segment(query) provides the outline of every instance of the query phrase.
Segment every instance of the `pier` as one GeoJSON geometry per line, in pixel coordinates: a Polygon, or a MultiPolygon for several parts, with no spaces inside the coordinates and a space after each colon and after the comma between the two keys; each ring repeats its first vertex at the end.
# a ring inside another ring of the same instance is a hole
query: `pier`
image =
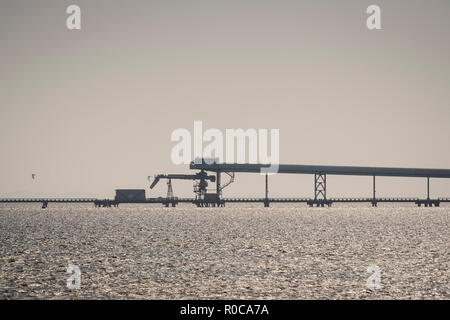
{"type": "Polygon", "coordinates": [[[99,199],[77,198],[51,198],[47,199],[41,198],[20,198],[0,199],[0,203],[42,203],[45,209],[49,203],[89,203],[93,204],[97,207],[117,207],[121,204],[161,204],[167,207],[175,207],[181,203],[186,203],[193,204],[199,207],[224,207],[226,203],[261,203],[268,207],[270,203],[302,203],[311,207],[315,206],[320,207],[330,206],[334,203],[368,203],[373,205],[379,203],[413,203],[419,207],[439,207],[441,203],[450,203],[450,198],[423,199],[413,198],[332,198],[321,201],[311,198],[226,198],[220,199],[220,202],[210,202],[200,201],[195,198],[149,198],[144,201],[119,201],[112,199],[99,199]]]}
{"type": "Polygon", "coordinates": [[[270,165],[256,164],[238,164],[216,163],[209,164],[203,160],[199,163],[192,162],[189,169],[198,171],[194,174],[162,174],[156,175],[154,181],[150,186],[150,190],[162,179],[166,179],[168,188],[166,197],[146,198],[144,189],[116,190],[116,197],[112,199],[74,198],[30,198],[0,199],[0,203],[42,203],[43,210],[51,203],[92,203],[97,207],[117,207],[121,204],[161,204],[167,207],[175,207],[181,203],[190,203],[200,207],[223,207],[228,203],[262,203],[265,207],[269,207],[271,203],[302,203],[312,207],[329,207],[336,203],[367,203],[375,207],[380,203],[412,203],[420,207],[439,207],[441,203],[450,202],[450,198],[430,198],[430,179],[450,179],[450,169],[429,169],[378,167],[330,166],[298,165],[279,165],[277,174],[305,174],[314,176],[313,198],[269,198],[269,176],[265,173],[265,192],[264,197],[258,198],[243,197],[237,198],[222,198],[222,190],[235,181],[236,173],[255,173],[260,174],[270,165]],[[405,177],[425,179],[427,186],[426,198],[376,198],[376,177],[405,177]],[[327,175],[339,175],[368,176],[372,177],[372,197],[358,198],[327,198],[327,175]],[[179,198],[174,196],[172,180],[194,180],[194,198],[179,198]],[[208,181],[215,184],[213,191],[208,190],[208,181]],[[227,182],[222,179],[222,175],[229,178],[227,182]]]}

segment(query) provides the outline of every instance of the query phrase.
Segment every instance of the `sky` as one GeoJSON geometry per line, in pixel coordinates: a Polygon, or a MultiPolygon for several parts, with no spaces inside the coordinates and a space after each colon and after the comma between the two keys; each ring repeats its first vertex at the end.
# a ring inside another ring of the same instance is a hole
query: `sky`
{"type": "MultiPolygon", "coordinates": [[[[147,189],[147,197],[165,195],[167,186],[162,182],[150,192],[147,177],[161,173],[189,173],[188,165],[174,165],[171,160],[171,133],[179,127],[193,131],[193,122],[201,119],[204,128],[233,129],[280,129],[280,164],[301,164],[407,167],[450,169],[450,58],[450,2],[446,0],[417,1],[413,0],[382,1],[348,0],[339,1],[243,0],[85,1],[1,0],[0,8],[0,197],[114,197],[114,189],[125,188],[147,189]],[[374,3],[381,7],[382,30],[367,30],[367,7],[374,3]],[[73,3],[81,7],[81,30],[68,30],[66,8],[73,3]]],[[[313,177],[308,175],[278,175],[270,178],[270,196],[313,197],[313,177]]],[[[426,179],[379,178],[377,188],[379,196],[426,196],[426,179]]],[[[371,196],[372,178],[329,176],[328,181],[328,196],[371,196]]],[[[236,182],[223,191],[225,196],[264,196],[264,179],[261,175],[237,174],[236,182]]],[[[431,183],[432,196],[450,197],[450,181],[433,179],[431,183]]],[[[173,188],[176,196],[192,196],[192,181],[176,181],[173,188]]]]}

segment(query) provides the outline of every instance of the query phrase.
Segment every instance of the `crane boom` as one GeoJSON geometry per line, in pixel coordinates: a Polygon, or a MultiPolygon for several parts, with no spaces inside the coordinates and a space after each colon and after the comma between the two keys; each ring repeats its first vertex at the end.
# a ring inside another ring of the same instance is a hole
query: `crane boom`
{"type": "Polygon", "coordinates": [[[212,182],[215,182],[216,177],[214,175],[210,175],[208,176],[205,171],[202,171],[194,175],[178,174],[162,174],[156,175],[154,180],[150,186],[150,189],[153,189],[159,181],[161,179],[165,179],[186,180],[208,180],[212,182]]]}

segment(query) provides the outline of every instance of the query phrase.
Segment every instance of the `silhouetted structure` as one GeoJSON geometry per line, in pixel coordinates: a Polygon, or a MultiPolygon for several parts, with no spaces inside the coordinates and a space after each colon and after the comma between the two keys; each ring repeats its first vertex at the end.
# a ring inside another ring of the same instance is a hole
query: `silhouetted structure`
{"type": "MultiPolygon", "coordinates": [[[[314,199],[310,199],[306,202],[311,206],[330,206],[334,202],[367,202],[365,198],[357,201],[341,201],[338,199],[328,199],[326,194],[327,186],[327,175],[340,175],[369,176],[373,176],[373,196],[369,203],[376,207],[378,202],[387,202],[388,199],[376,199],[376,176],[399,177],[418,177],[427,178],[427,199],[409,199],[410,202],[414,201],[419,206],[423,205],[428,206],[439,206],[440,200],[430,200],[430,178],[450,178],[450,170],[446,169],[430,169],[408,168],[376,167],[334,166],[298,165],[286,165],[280,164],[276,173],[283,174],[310,174],[314,175],[314,199]]],[[[216,182],[216,189],[221,191],[220,180],[221,173],[234,174],[238,172],[247,173],[260,173],[269,168],[269,165],[259,164],[238,164],[216,163],[208,163],[204,161],[199,161],[199,163],[191,162],[189,169],[215,172],[217,177],[216,182]]],[[[266,174],[266,195],[264,204],[267,208],[271,202],[268,198],[268,183],[266,174]]],[[[408,202],[404,199],[391,199],[390,202],[408,202]]],[[[293,201],[297,203],[302,201],[293,201]]],[[[220,194],[218,194],[220,200],[220,194]]]]}
{"type": "Polygon", "coordinates": [[[268,185],[268,174],[265,175],[265,198],[222,198],[222,190],[234,181],[236,172],[256,173],[260,174],[262,169],[268,168],[268,165],[258,164],[234,164],[218,163],[208,164],[203,160],[201,163],[190,163],[190,169],[201,171],[195,174],[165,174],[157,175],[151,185],[150,190],[162,179],[168,179],[168,190],[166,198],[146,198],[144,189],[118,189],[114,200],[105,199],[101,200],[89,198],[64,198],[58,199],[42,198],[0,199],[0,203],[16,203],[39,202],[43,204],[41,208],[46,208],[49,203],[94,203],[96,207],[116,207],[123,203],[141,203],[145,204],[158,203],[174,207],[180,203],[192,203],[199,207],[221,207],[228,203],[263,203],[265,207],[269,207],[271,203],[305,203],[310,206],[315,206],[319,207],[330,206],[334,203],[370,203],[375,207],[380,203],[388,202],[397,203],[413,203],[420,207],[422,205],[426,207],[438,206],[444,202],[450,202],[450,198],[430,199],[430,178],[450,178],[450,170],[444,169],[391,168],[387,167],[366,167],[332,166],[294,165],[279,165],[278,174],[314,174],[314,198],[269,198],[268,185]],[[414,198],[376,198],[376,176],[399,177],[418,177],[427,179],[427,195],[426,199],[414,198]],[[327,175],[342,175],[369,176],[373,177],[373,194],[371,198],[327,198],[327,175]],[[196,198],[178,198],[173,195],[172,180],[195,180],[194,191],[196,198]],[[207,192],[208,181],[216,183],[215,192],[207,192]],[[221,174],[226,174],[230,179],[222,184],[221,174]],[[208,176],[207,171],[216,173],[208,176]]]}

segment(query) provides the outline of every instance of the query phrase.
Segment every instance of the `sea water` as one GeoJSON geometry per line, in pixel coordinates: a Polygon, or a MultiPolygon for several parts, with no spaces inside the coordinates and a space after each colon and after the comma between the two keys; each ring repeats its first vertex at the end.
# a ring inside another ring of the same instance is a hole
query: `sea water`
{"type": "Polygon", "coordinates": [[[430,208],[382,204],[377,208],[362,205],[309,208],[301,204],[295,205],[281,204],[266,208],[261,205],[229,205],[224,208],[198,208],[187,204],[172,208],[164,208],[159,205],[121,205],[117,208],[97,208],[88,204],[49,204],[48,209],[41,209],[39,204],[0,204],[0,299],[109,299],[356,299],[449,299],[450,207],[430,208]],[[70,265],[78,267],[80,271],[80,289],[69,289],[68,280],[73,274],[67,272],[70,265]],[[370,286],[375,275],[378,286],[370,286]],[[374,275],[374,266],[380,271],[374,275]]]}

